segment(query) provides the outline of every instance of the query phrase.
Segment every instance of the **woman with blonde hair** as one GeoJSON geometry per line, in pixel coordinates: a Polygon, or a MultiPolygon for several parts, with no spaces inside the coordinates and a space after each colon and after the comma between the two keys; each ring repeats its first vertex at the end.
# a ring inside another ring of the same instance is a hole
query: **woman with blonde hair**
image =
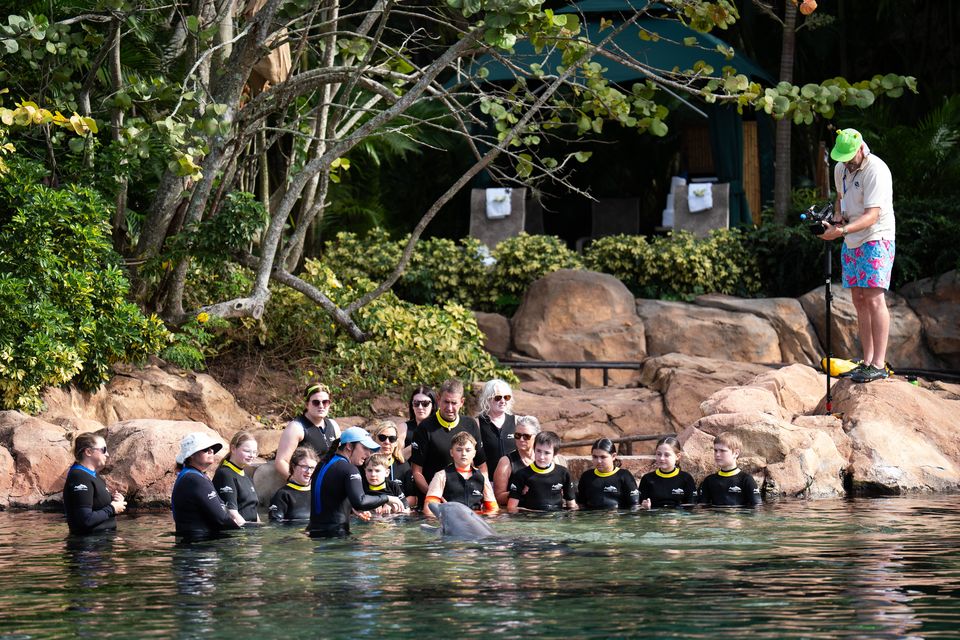
{"type": "Polygon", "coordinates": [[[515,418],[513,414],[513,397],[511,387],[502,379],[492,379],[485,384],[479,398],[480,413],[477,417],[481,438],[481,442],[477,445],[483,448],[487,461],[491,461],[487,468],[492,467],[493,461],[498,461],[515,450],[514,433],[516,425],[515,418]]]}
{"type": "Polygon", "coordinates": [[[241,519],[245,522],[260,522],[258,508],[259,503],[252,477],[245,474],[245,469],[257,457],[258,445],[253,435],[245,431],[240,431],[234,435],[230,442],[228,455],[224,458],[213,477],[213,483],[231,516],[236,520],[241,519]]]}
{"type": "Polygon", "coordinates": [[[399,431],[396,424],[390,420],[376,420],[368,425],[371,436],[375,442],[380,445],[379,453],[388,456],[391,461],[388,470],[386,482],[394,484],[406,498],[408,505],[412,507],[416,505],[415,486],[412,479],[412,473],[410,465],[404,458],[402,445],[399,441],[399,431]]]}
{"type": "Polygon", "coordinates": [[[97,474],[106,466],[109,455],[104,438],[96,433],[85,432],[77,435],[73,440],[75,462],[68,471],[63,492],[64,507],[71,535],[83,535],[116,529],[116,515],[124,512],[126,505],[124,497],[118,492],[111,493],[102,477],[97,474]]]}

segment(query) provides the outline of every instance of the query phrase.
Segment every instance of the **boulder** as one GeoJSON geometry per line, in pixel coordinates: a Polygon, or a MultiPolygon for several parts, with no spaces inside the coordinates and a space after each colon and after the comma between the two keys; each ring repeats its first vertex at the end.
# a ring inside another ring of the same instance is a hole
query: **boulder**
{"type": "Polygon", "coordinates": [[[646,358],[641,373],[641,384],[647,388],[658,392],[662,397],[664,413],[670,427],[666,431],[679,432],[702,416],[700,404],[716,391],[725,387],[745,384],[770,368],[766,366],[746,363],[733,363],[726,361],[673,353],[662,356],[646,358]]]}
{"type": "MultiPolygon", "coordinates": [[[[928,348],[923,338],[923,326],[919,317],[903,297],[888,291],[885,298],[890,314],[890,329],[886,360],[895,368],[935,368],[939,366],[938,360],[928,348]]],[[[831,308],[831,333],[832,353],[838,357],[850,359],[859,358],[862,354],[857,327],[857,318],[850,290],[837,285],[832,287],[833,297],[831,308]]],[[[825,343],[826,313],[824,299],[825,287],[819,287],[799,297],[801,303],[821,339],[821,343],[825,343]]]]}
{"type": "MultiPolygon", "coordinates": [[[[120,491],[131,504],[141,506],[169,506],[171,493],[176,476],[176,456],[180,450],[181,439],[189,433],[199,431],[219,437],[216,431],[199,422],[142,419],[125,421],[109,426],[106,437],[107,445],[111,452],[109,466],[103,470],[110,488],[120,491]]],[[[225,441],[224,448],[220,452],[221,457],[227,454],[225,441]]]]}
{"type": "Polygon", "coordinates": [[[943,398],[928,390],[896,378],[862,385],[843,380],[838,383],[834,393],[835,408],[843,413],[843,426],[852,443],[853,450],[849,472],[854,493],[883,494],[935,491],[955,491],[960,488],[960,440],[956,436],[956,417],[960,409],[959,401],[943,398]]]}
{"type": "Polygon", "coordinates": [[[271,459],[275,457],[276,452],[283,429],[266,429],[262,428],[251,432],[258,444],[258,457],[265,459],[271,459]]]}
{"type": "Polygon", "coordinates": [[[960,306],[960,275],[954,270],[935,278],[927,278],[905,285],[899,292],[920,318],[926,342],[933,354],[954,369],[960,367],[960,315],[957,311],[960,306]]]}
{"type": "Polygon", "coordinates": [[[273,461],[270,461],[257,467],[253,475],[254,485],[260,504],[265,507],[269,506],[271,500],[275,492],[285,484],[287,480],[278,473],[273,465],[273,461]]]}
{"type": "MultiPolygon", "coordinates": [[[[558,270],[536,281],[529,287],[518,310],[512,320],[513,343],[522,355],[548,361],[639,361],[645,354],[644,326],[636,314],[633,296],[622,283],[611,275],[579,270],[558,270]]],[[[612,370],[609,380],[622,385],[637,381],[637,372],[612,370]]],[[[569,386],[573,386],[574,372],[567,370],[545,370],[546,375],[569,386]]],[[[602,385],[602,372],[584,370],[583,383],[593,385],[602,385]]]]}
{"type": "Polygon", "coordinates": [[[81,391],[73,387],[47,389],[43,397],[46,408],[39,416],[49,421],[66,417],[82,420],[92,420],[107,425],[128,420],[147,419],[201,422],[208,425],[227,441],[238,430],[256,430],[262,426],[253,416],[241,408],[232,395],[209,375],[189,372],[175,373],[161,367],[162,361],[154,359],[151,364],[141,367],[125,365],[116,367],[116,373],[109,383],[92,393],[81,391]]]}
{"type": "Polygon", "coordinates": [[[510,319],[500,314],[475,311],[474,313],[479,329],[484,336],[483,346],[486,350],[499,358],[503,358],[511,348],[511,332],[510,319]]]}
{"type": "Polygon", "coordinates": [[[0,466],[12,467],[12,472],[0,486],[6,484],[6,491],[0,495],[0,504],[11,507],[31,507],[39,505],[52,495],[62,492],[67,471],[74,462],[71,445],[66,436],[67,431],[63,427],[14,411],[0,411],[0,441],[7,456],[0,455],[0,466]]]}
{"type": "Polygon", "coordinates": [[[741,313],[671,301],[638,299],[636,303],[637,314],[642,318],[646,337],[647,351],[650,355],[661,355],[675,353],[734,361],[754,363],[778,363],[782,360],[779,337],[769,322],[751,313],[741,313]]]}
{"type": "MultiPolygon", "coordinates": [[[[543,429],[557,432],[565,442],[585,440],[591,442],[601,437],[612,438],[634,435],[654,435],[674,432],[664,415],[662,402],[657,392],[640,388],[569,389],[554,383],[537,383],[526,386],[522,391],[515,392],[514,410],[517,415],[531,414],[537,417],[543,429]]],[[[589,445],[563,450],[572,454],[590,454],[589,445]]]]}
{"type": "Polygon", "coordinates": [[[778,337],[780,353],[779,362],[794,363],[815,364],[819,362],[822,351],[816,332],[801,304],[794,298],[747,299],[717,294],[698,296],[694,301],[696,305],[742,314],[751,314],[767,322],[774,330],[778,337]]]}

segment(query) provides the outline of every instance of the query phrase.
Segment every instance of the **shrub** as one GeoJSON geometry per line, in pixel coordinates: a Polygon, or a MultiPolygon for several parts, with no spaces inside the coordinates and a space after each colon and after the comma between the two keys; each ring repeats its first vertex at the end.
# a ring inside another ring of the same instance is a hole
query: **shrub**
{"type": "Polygon", "coordinates": [[[635,294],[639,295],[656,278],[656,264],[653,248],[644,235],[617,235],[598,238],[588,245],[584,253],[583,262],[588,269],[609,274],[617,278],[635,294]]]}
{"type": "Polygon", "coordinates": [[[35,412],[41,409],[40,393],[45,386],[63,384],[74,379],[83,388],[94,388],[109,378],[111,366],[118,362],[140,360],[160,349],[169,336],[158,318],[143,316],[138,307],[126,301],[129,284],[110,242],[110,206],[92,189],[72,185],[56,190],[38,184],[43,171],[33,164],[18,161],[10,174],[0,182],[0,303],[4,310],[0,323],[0,403],[3,407],[35,412]]]}
{"type": "Polygon", "coordinates": [[[898,200],[894,206],[896,221],[896,256],[894,264],[892,288],[898,288],[912,281],[926,277],[936,276],[950,270],[960,268],[960,219],[956,216],[960,205],[954,197],[936,198],[906,198],[898,200]]]}
{"type": "Polygon", "coordinates": [[[578,269],[584,267],[578,255],[567,247],[563,241],[555,236],[531,235],[522,232],[517,236],[505,240],[497,245],[493,252],[496,262],[493,267],[492,284],[496,297],[496,306],[508,312],[518,304],[523,294],[531,283],[549,273],[562,269],[578,269]]]}
{"type": "MultiPolygon", "coordinates": [[[[747,243],[759,266],[762,294],[773,297],[797,297],[822,284],[824,279],[823,268],[824,261],[823,253],[827,244],[811,233],[807,226],[786,226],[777,224],[765,217],[762,226],[744,232],[747,239],[747,243]]],[[[835,279],[839,278],[839,265],[840,241],[829,244],[835,253],[833,265],[835,279]]]]}
{"type": "Polygon", "coordinates": [[[466,237],[457,242],[441,238],[430,238],[419,241],[407,269],[395,287],[396,294],[402,299],[419,304],[443,304],[449,302],[460,304],[469,308],[478,308],[492,303],[495,297],[493,285],[490,281],[490,270],[484,263],[484,245],[476,238],[466,237]]]}
{"type": "Polygon", "coordinates": [[[340,232],[336,234],[334,242],[328,242],[325,246],[321,262],[330,269],[345,286],[364,280],[381,282],[393,271],[402,254],[403,244],[391,240],[387,231],[380,228],[375,228],[362,237],[350,232],[340,232]]]}

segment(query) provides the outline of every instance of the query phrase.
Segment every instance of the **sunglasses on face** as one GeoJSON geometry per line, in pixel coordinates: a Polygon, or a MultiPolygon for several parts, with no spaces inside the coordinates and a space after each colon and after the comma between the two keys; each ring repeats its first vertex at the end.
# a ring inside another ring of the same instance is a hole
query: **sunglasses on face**
{"type": "Polygon", "coordinates": [[[534,438],[534,434],[522,433],[515,433],[514,436],[515,439],[524,440],[530,440],[534,438]]]}
{"type": "Polygon", "coordinates": [[[326,407],[330,405],[332,400],[328,399],[320,400],[318,399],[314,399],[310,401],[311,405],[315,407],[323,406],[326,407]]]}
{"type": "Polygon", "coordinates": [[[102,446],[104,447],[90,447],[91,452],[92,451],[98,451],[102,453],[103,454],[107,454],[108,450],[106,446],[102,446]]]}
{"type": "Polygon", "coordinates": [[[512,399],[512,395],[506,394],[508,395],[496,395],[491,398],[496,402],[500,402],[501,400],[510,402],[509,401],[512,399]]]}
{"type": "Polygon", "coordinates": [[[381,442],[386,442],[395,443],[398,439],[398,435],[389,436],[385,434],[378,434],[377,439],[381,442]]]}
{"type": "Polygon", "coordinates": [[[430,400],[418,401],[420,400],[416,400],[412,401],[412,406],[415,407],[428,407],[432,405],[432,401],[430,400]]]}

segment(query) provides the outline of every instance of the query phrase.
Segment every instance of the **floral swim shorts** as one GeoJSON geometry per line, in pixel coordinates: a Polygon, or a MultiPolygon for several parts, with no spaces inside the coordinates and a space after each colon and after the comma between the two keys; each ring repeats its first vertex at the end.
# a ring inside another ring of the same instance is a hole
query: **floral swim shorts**
{"type": "Polygon", "coordinates": [[[843,284],[844,288],[878,288],[889,289],[893,264],[895,255],[895,242],[888,240],[879,240],[865,243],[853,250],[844,243],[841,254],[843,284]]]}

